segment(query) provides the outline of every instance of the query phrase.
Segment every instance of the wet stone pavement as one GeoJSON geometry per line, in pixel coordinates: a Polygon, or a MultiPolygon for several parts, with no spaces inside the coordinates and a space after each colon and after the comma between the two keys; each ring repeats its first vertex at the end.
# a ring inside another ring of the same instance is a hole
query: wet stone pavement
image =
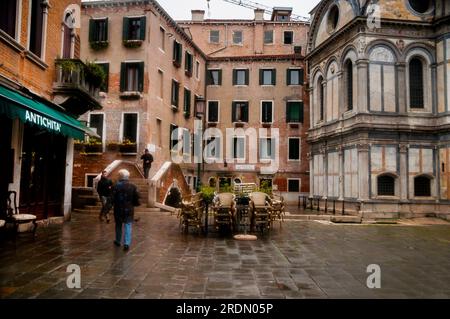
{"type": "Polygon", "coordinates": [[[375,225],[332,225],[311,221],[285,221],[281,227],[277,223],[269,234],[262,236],[256,241],[236,241],[230,236],[212,232],[206,237],[192,230],[187,234],[181,234],[177,218],[167,213],[139,214],[141,218],[133,227],[133,245],[127,253],[113,245],[114,224],[100,223],[95,216],[79,215],[63,225],[52,225],[38,229],[38,236],[35,242],[26,234],[22,234],[16,243],[4,240],[0,242],[0,298],[183,298],[187,299],[204,298],[450,298],[450,225],[422,226],[375,225]],[[67,267],[70,263],[81,266],[81,289],[67,289],[67,267]],[[381,289],[367,289],[367,267],[370,263],[381,266],[381,289]]]}

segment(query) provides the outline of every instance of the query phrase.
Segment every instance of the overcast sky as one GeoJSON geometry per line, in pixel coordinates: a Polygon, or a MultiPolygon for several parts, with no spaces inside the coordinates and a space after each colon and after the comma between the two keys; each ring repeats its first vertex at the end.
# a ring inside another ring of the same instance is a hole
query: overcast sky
{"type": "MultiPolygon", "coordinates": [[[[215,19],[241,19],[254,19],[254,12],[250,9],[226,2],[222,0],[210,0],[210,18],[215,19]]],[[[207,4],[207,0],[157,0],[172,17],[176,20],[185,20],[191,18],[191,9],[202,9],[208,12],[207,4]]],[[[255,0],[251,2],[259,3],[265,6],[272,7],[276,6],[281,7],[292,7],[294,12],[292,13],[302,16],[309,17],[309,13],[317,4],[321,0],[255,0]]],[[[205,18],[209,18],[207,14],[205,18]]]]}

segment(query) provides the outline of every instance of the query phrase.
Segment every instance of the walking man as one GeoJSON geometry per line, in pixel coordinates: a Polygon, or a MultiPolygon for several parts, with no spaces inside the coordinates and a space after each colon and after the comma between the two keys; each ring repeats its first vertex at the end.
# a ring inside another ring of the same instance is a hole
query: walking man
{"type": "Polygon", "coordinates": [[[150,171],[153,160],[153,156],[150,153],[148,149],[145,149],[145,151],[143,155],[141,156],[141,160],[143,160],[143,164],[144,172],[145,179],[148,179],[149,175],[149,171],[150,171]]]}
{"type": "Polygon", "coordinates": [[[110,221],[109,214],[111,207],[111,202],[112,190],[113,184],[111,180],[107,178],[107,172],[105,169],[102,173],[102,174],[101,178],[97,185],[97,190],[102,206],[99,218],[102,222],[105,217],[108,224],[110,221]]]}
{"type": "Polygon", "coordinates": [[[116,226],[115,228],[116,232],[116,237],[114,244],[119,247],[122,242],[122,233],[124,233],[123,240],[124,250],[127,251],[131,245],[132,229],[132,224],[134,220],[134,207],[139,206],[140,205],[138,192],[136,186],[129,181],[130,172],[124,169],[119,171],[119,180],[113,189],[114,214],[116,226]]]}

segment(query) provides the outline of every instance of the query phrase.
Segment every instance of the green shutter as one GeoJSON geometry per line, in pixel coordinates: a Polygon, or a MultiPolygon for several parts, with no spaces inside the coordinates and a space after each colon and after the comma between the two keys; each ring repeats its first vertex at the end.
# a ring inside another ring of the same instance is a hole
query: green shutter
{"type": "Polygon", "coordinates": [[[303,102],[299,102],[299,115],[300,123],[304,123],[304,104],[303,102]]]}
{"type": "Polygon", "coordinates": [[[90,19],[89,22],[89,42],[94,42],[95,40],[95,21],[94,19],[90,19]]]}
{"type": "Polygon", "coordinates": [[[140,18],[140,40],[144,41],[145,40],[146,28],[146,18],[145,16],[140,18]]]}
{"type": "Polygon", "coordinates": [[[144,90],[144,62],[139,62],[138,65],[138,73],[139,71],[138,78],[138,88],[139,92],[143,92],[144,90]]]}
{"type": "Polygon", "coordinates": [[[291,85],[291,70],[289,69],[287,69],[286,78],[286,85],[291,85]]]}
{"type": "Polygon", "coordinates": [[[249,69],[245,70],[245,84],[248,85],[249,85],[249,70],[247,70],[249,69]]]}
{"type": "Polygon", "coordinates": [[[272,85],[276,85],[276,76],[277,74],[276,69],[273,69],[272,72],[272,85]]]}
{"type": "Polygon", "coordinates": [[[261,69],[259,71],[259,85],[263,85],[264,81],[263,83],[264,70],[262,69],[261,69]]]}
{"type": "Polygon", "coordinates": [[[101,90],[104,92],[108,92],[109,82],[109,63],[101,63],[103,64],[98,64],[102,67],[105,74],[106,75],[105,78],[104,82],[102,83],[101,90]]]}
{"type": "Polygon", "coordinates": [[[129,30],[129,18],[125,17],[123,19],[123,41],[124,41],[128,40],[129,30]]]}
{"type": "Polygon", "coordinates": [[[232,102],[232,122],[236,122],[236,102],[232,102]]]}
{"type": "Polygon", "coordinates": [[[300,85],[304,85],[304,69],[300,69],[299,80],[300,78],[300,85]]]}
{"type": "Polygon", "coordinates": [[[291,122],[291,116],[290,107],[290,103],[288,102],[286,102],[286,122],[289,123],[291,122]]]}
{"type": "Polygon", "coordinates": [[[219,72],[219,81],[218,85],[222,85],[222,70],[219,70],[218,74],[219,72]]]}
{"type": "Polygon", "coordinates": [[[126,90],[126,63],[121,63],[120,83],[120,91],[123,92],[126,90]]]}
{"type": "Polygon", "coordinates": [[[106,18],[105,21],[105,41],[109,41],[109,18],[106,18]]]}
{"type": "Polygon", "coordinates": [[[243,108],[242,112],[243,116],[242,114],[243,121],[248,123],[249,121],[249,104],[247,101],[246,105],[247,106],[243,108]]]}
{"type": "Polygon", "coordinates": [[[213,84],[212,73],[210,70],[207,70],[206,73],[206,85],[211,85],[213,84]]]}
{"type": "Polygon", "coordinates": [[[233,85],[236,85],[237,83],[237,70],[233,69],[232,82],[233,85]]]}

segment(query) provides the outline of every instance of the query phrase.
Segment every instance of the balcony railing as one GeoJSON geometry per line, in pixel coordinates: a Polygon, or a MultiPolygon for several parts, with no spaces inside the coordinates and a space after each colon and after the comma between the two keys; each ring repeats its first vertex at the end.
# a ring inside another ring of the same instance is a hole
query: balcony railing
{"type": "Polygon", "coordinates": [[[88,66],[80,60],[76,59],[60,59],[55,60],[56,76],[56,81],[54,84],[54,91],[55,95],[64,97],[61,99],[57,99],[57,101],[68,109],[68,111],[78,116],[90,110],[102,108],[99,101],[100,94],[101,80],[89,71],[88,66]]]}

